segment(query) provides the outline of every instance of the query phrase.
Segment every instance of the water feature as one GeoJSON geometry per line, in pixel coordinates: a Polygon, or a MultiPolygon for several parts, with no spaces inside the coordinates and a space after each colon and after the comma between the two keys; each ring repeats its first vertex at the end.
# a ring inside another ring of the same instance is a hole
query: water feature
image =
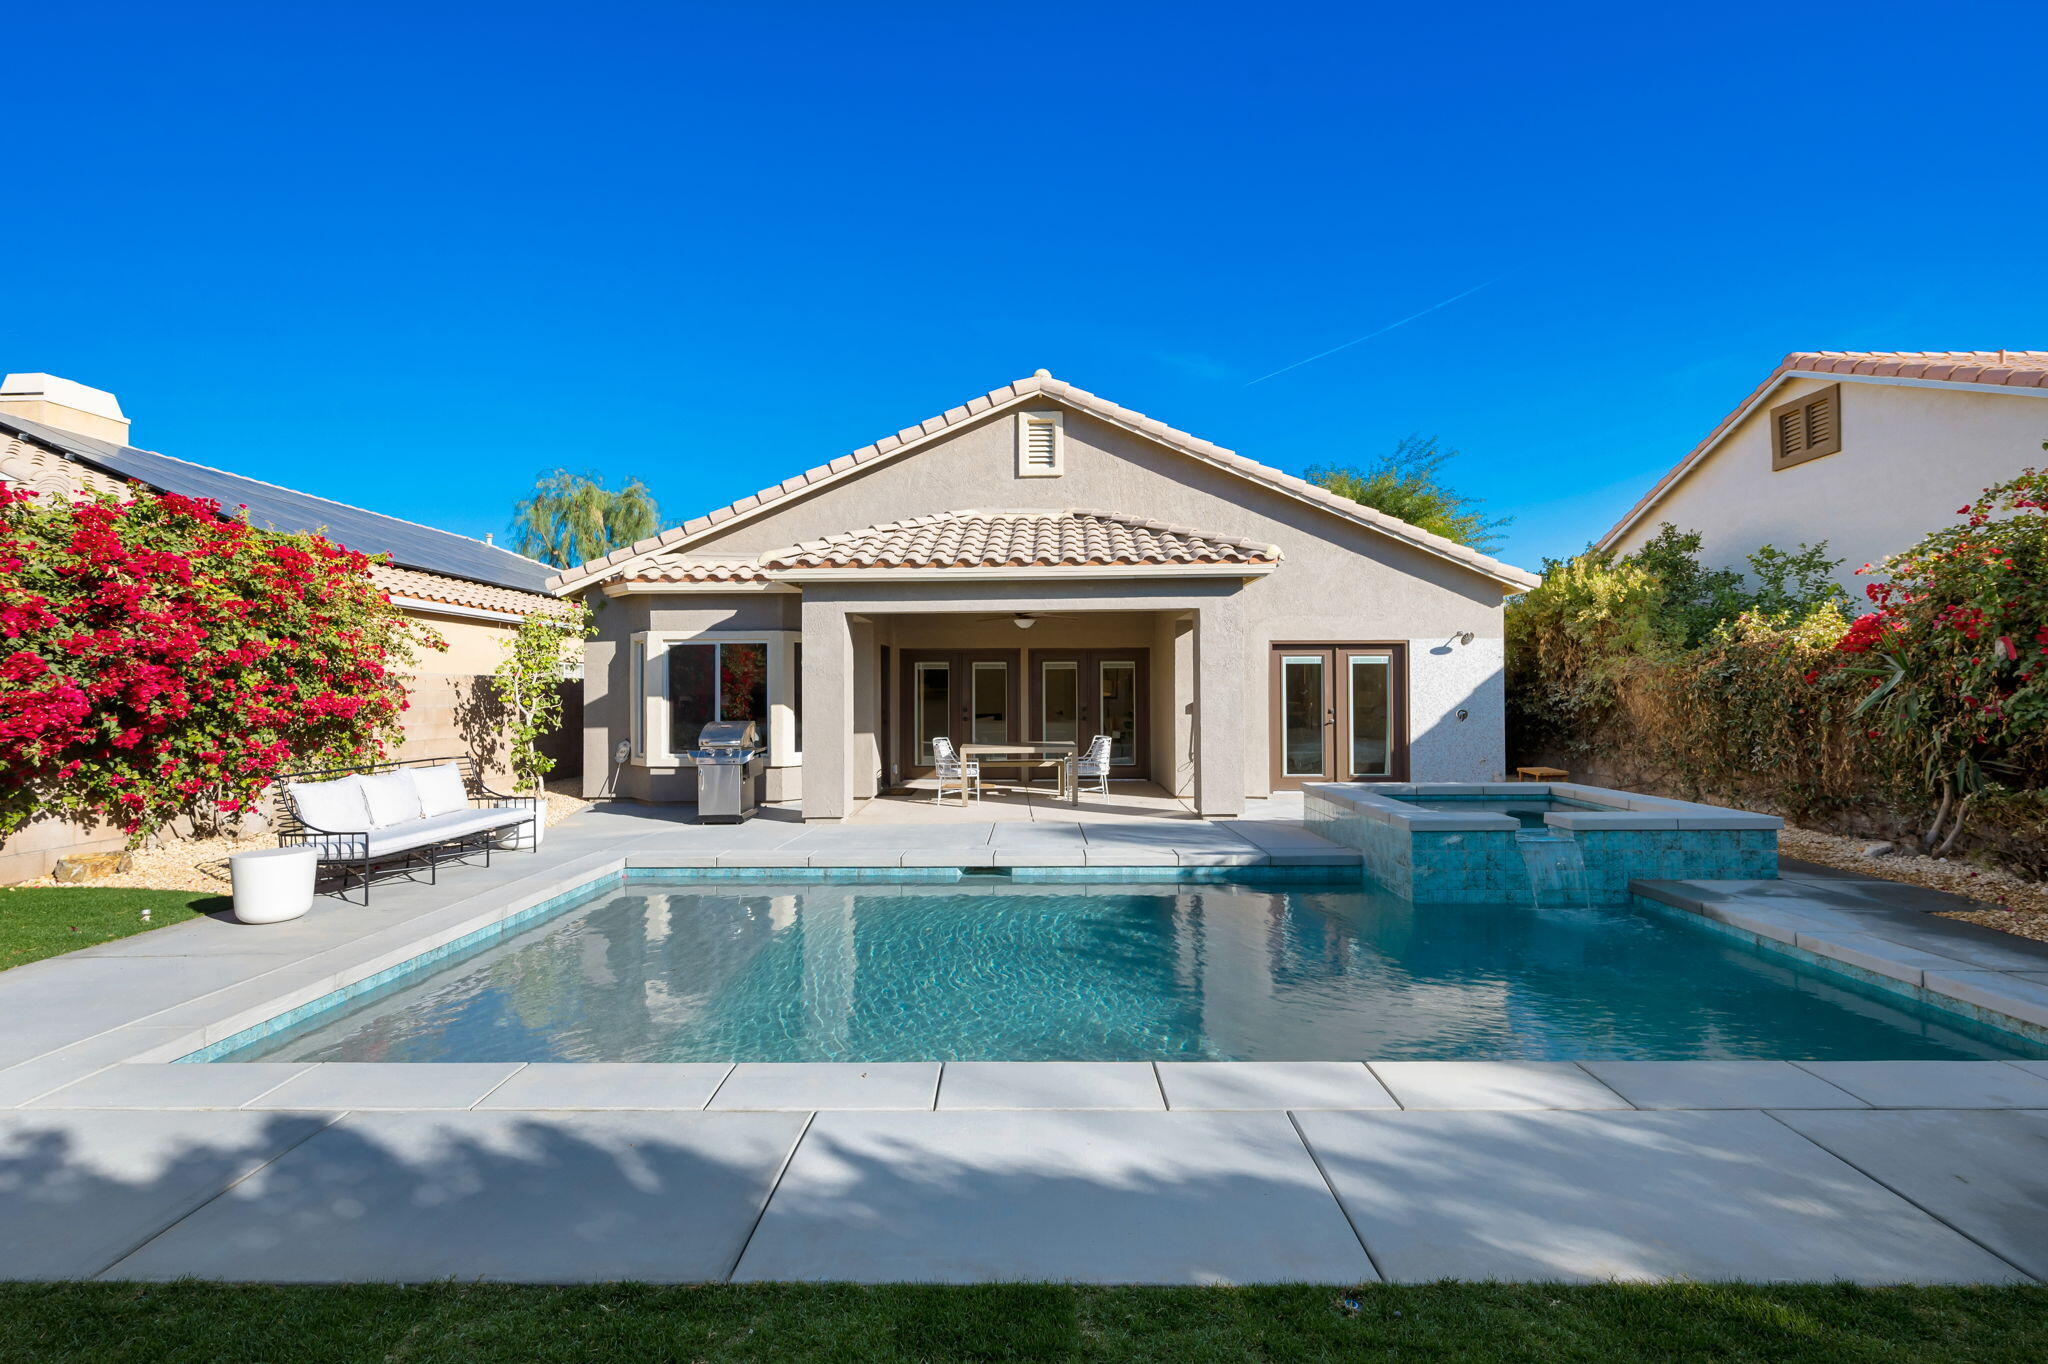
{"type": "Polygon", "coordinates": [[[1586,905],[1589,901],[1585,864],[1582,848],[1576,840],[1541,830],[1539,826],[1516,833],[1516,845],[1528,874],[1532,897],[1531,903],[1537,907],[1586,905]]]}

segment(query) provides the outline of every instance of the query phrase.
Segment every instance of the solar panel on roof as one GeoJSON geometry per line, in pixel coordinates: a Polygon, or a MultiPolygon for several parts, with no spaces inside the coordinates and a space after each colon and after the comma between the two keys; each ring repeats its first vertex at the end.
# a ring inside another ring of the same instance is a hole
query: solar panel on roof
{"type": "Polygon", "coordinates": [[[555,570],[507,550],[452,533],[163,455],[92,438],[13,416],[0,416],[0,428],[59,450],[84,463],[161,491],[218,501],[224,508],[247,507],[253,525],[282,532],[318,532],[349,548],[368,554],[386,553],[398,565],[528,592],[547,593],[546,580],[555,570]]]}

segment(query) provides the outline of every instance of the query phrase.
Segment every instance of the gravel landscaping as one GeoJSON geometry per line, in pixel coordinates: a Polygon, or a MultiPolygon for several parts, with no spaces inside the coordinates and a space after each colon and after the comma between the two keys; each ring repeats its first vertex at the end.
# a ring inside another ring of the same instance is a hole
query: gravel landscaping
{"type": "Polygon", "coordinates": [[[1968,897],[1985,903],[1982,909],[1946,912],[1945,916],[2041,941],[2048,941],[2048,884],[2031,881],[2004,871],[1974,865],[1969,862],[1895,852],[1875,857],[1863,855],[1862,849],[1871,846],[1871,839],[1840,836],[1786,825],[1780,836],[1781,854],[1872,878],[1918,885],[1968,897]]]}

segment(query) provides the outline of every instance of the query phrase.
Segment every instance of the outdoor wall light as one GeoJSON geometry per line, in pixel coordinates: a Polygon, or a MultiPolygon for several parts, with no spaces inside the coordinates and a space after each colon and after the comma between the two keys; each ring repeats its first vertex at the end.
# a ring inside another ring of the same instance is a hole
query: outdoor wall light
{"type": "Polygon", "coordinates": [[[1020,629],[1030,629],[1035,623],[1035,618],[1029,614],[1018,613],[1013,618],[1013,624],[1020,629]]]}
{"type": "Polygon", "coordinates": [[[1460,644],[1465,645],[1469,645],[1473,643],[1475,636],[1474,632],[1468,631],[1459,633],[1455,636],[1460,644]]]}

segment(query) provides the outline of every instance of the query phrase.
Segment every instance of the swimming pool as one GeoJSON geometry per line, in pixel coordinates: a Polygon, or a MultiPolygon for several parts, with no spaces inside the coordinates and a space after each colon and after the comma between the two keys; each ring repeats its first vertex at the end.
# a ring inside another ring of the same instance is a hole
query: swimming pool
{"type": "Polygon", "coordinates": [[[997,877],[942,883],[715,881],[625,885],[511,935],[439,960],[206,1060],[660,1062],[664,1061],[1642,1059],[1777,1058],[1831,1060],[1997,1058],[2048,1054],[2024,1040],[1637,907],[1423,906],[1360,886],[1355,876],[1330,884],[1013,882],[997,877]]]}
{"type": "Polygon", "coordinates": [[[1391,799],[1423,809],[1452,813],[1497,813],[1510,815],[1525,829],[1540,830],[1546,828],[1545,815],[1559,811],[1592,811],[1607,808],[1587,802],[1539,793],[1524,797],[1450,797],[1434,798],[1396,794],[1391,799]]]}

